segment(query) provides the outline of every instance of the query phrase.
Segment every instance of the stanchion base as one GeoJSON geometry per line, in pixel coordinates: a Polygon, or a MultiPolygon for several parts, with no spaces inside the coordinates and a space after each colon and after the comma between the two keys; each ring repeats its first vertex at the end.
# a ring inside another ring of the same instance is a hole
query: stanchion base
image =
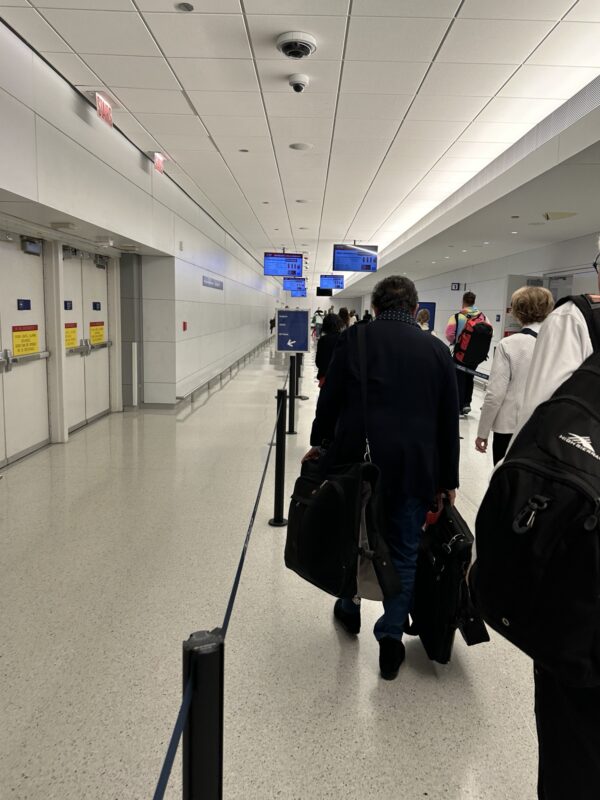
{"type": "Polygon", "coordinates": [[[269,525],[275,527],[283,527],[287,526],[288,522],[287,519],[280,520],[276,520],[274,517],[273,519],[269,520],[269,525]]]}
{"type": "Polygon", "coordinates": [[[307,396],[301,395],[297,395],[296,398],[304,401],[309,399],[309,397],[307,396]]]}
{"type": "Polygon", "coordinates": [[[286,434],[289,435],[297,435],[297,432],[295,431],[287,431],[286,434]]]}

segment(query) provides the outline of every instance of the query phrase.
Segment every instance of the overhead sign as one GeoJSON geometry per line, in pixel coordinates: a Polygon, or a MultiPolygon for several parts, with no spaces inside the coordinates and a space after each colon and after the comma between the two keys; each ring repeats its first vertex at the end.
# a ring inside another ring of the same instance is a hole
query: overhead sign
{"type": "Polygon", "coordinates": [[[98,93],[96,93],[96,108],[98,117],[107,123],[112,128],[113,124],[112,107],[104,97],[98,93]]]}
{"type": "Polygon", "coordinates": [[[223,281],[212,278],[207,276],[203,276],[202,281],[203,286],[205,287],[219,290],[223,290],[224,286],[223,281]]]}
{"type": "Polygon", "coordinates": [[[459,291],[460,289],[460,283],[451,283],[451,291],[459,291]]]}
{"type": "Polygon", "coordinates": [[[93,321],[89,323],[89,328],[90,332],[89,337],[91,344],[99,344],[104,342],[105,338],[105,325],[104,321],[93,321]]]}
{"type": "Polygon", "coordinates": [[[309,348],[309,312],[306,310],[277,309],[277,350],[281,352],[308,352],[309,348]]]}
{"type": "Polygon", "coordinates": [[[162,174],[164,171],[165,157],[162,153],[154,152],[154,167],[156,171],[162,174]]]}
{"type": "Polygon", "coordinates": [[[65,348],[68,349],[73,348],[78,346],[78,324],[75,322],[69,322],[64,324],[64,336],[65,348]]]}
{"type": "Polygon", "coordinates": [[[14,356],[20,356],[33,354],[39,352],[39,333],[37,323],[30,325],[21,325],[12,327],[12,350],[14,356]]]}

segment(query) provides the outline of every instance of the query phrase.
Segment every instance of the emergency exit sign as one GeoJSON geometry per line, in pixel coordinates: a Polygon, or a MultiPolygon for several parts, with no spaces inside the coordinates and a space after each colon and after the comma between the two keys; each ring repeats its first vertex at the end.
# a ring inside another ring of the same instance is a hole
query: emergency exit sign
{"type": "Polygon", "coordinates": [[[113,124],[112,107],[108,101],[98,93],[96,93],[96,104],[97,116],[104,121],[112,128],[113,124]]]}

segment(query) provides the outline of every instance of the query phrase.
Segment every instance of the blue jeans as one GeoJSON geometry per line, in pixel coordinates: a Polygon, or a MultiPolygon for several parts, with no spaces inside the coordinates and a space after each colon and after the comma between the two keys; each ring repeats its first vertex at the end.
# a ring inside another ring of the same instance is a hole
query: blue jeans
{"type": "MultiPolygon", "coordinates": [[[[388,545],[393,563],[401,579],[402,589],[398,594],[383,601],[384,613],[377,621],[374,627],[374,634],[377,640],[387,636],[401,641],[404,631],[404,626],[412,604],[416,571],[419,542],[428,507],[427,502],[417,498],[401,498],[388,502],[388,545]]],[[[342,608],[348,613],[359,613],[361,606],[349,598],[342,600],[342,608]]]]}

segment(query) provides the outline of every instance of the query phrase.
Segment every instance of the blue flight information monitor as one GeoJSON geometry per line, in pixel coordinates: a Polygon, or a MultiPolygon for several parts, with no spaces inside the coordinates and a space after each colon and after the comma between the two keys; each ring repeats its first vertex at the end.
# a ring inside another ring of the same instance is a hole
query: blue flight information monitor
{"type": "Polygon", "coordinates": [[[303,261],[303,254],[270,252],[264,252],[264,276],[294,277],[302,277],[303,261]]]}
{"type": "Polygon", "coordinates": [[[333,256],[333,271],[362,272],[373,272],[377,270],[377,258],[378,246],[374,245],[352,245],[339,244],[334,245],[333,256]]]}
{"type": "Polygon", "coordinates": [[[291,292],[305,290],[306,288],[305,278],[288,278],[284,277],[283,282],[283,290],[291,292]]]}
{"type": "Polygon", "coordinates": [[[340,290],[344,288],[344,275],[320,275],[320,288],[325,289],[331,289],[340,290]]]}
{"type": "Polygon", "coordinates": [[[306,288],[302,288],[304,289],[295,290],[291,291],[291,297],[307,297],[307,292],[306,288]]]}

